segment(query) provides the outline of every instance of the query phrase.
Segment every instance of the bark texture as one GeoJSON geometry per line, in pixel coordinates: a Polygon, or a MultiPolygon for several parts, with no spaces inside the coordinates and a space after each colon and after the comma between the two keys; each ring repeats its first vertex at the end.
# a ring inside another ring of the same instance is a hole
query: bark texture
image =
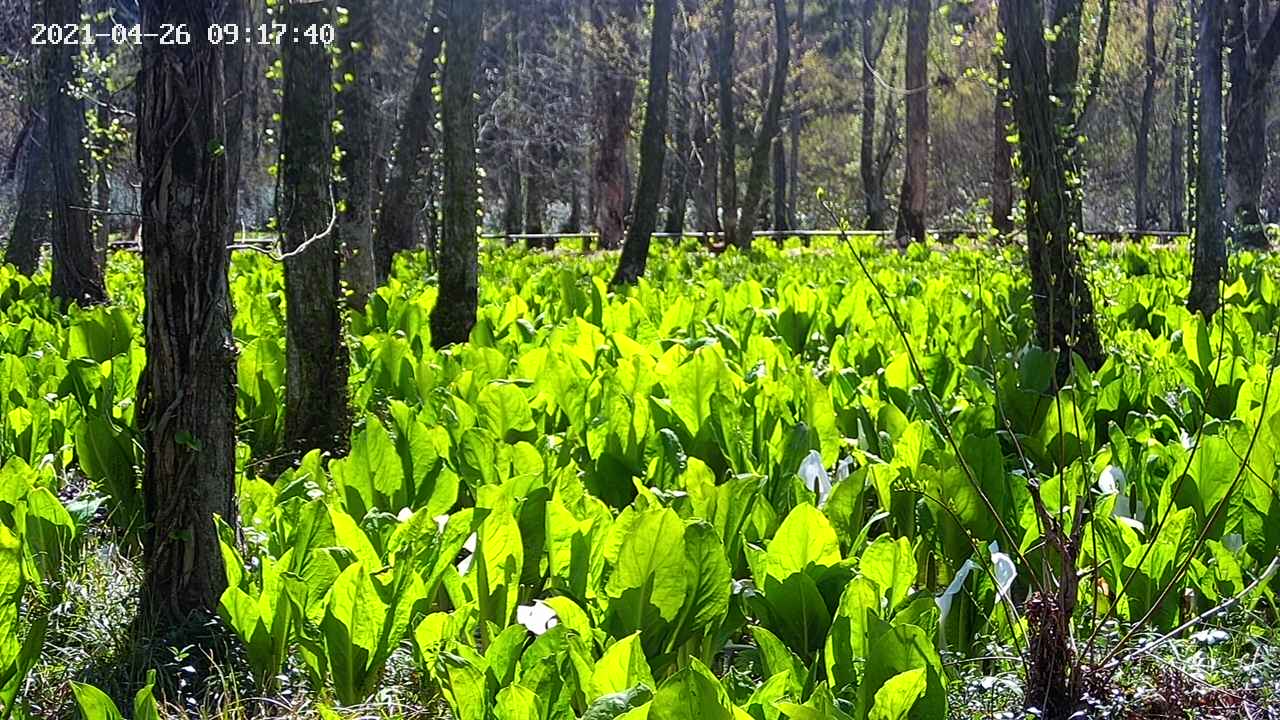
{"type": "Polygon", "coordinates": [[[788,17],[786,0],[773,0],[776,54],[766,107],[755,141],[750,164],[747,186],[738,227],[735,234],[736,244],[741,250],[750,248],[758,217],[770,164],[770,152],[779,133],[782,109],[790,63],[790,25],[788,17]]]}
{"type": "Polygon", "coordinates": [[[1173,71],[1173,95],[1171,109],[1170,151],[1167,193],[1169,197],[1169,230],[1182,233],[1187,229],[1186,208],[1186,138],[1185,109],[1187,93],[1187,43],[1185,37],[1184,20],[1185,12],[1183,2],[1178,2],[1176,13],[1175,45],[1173,71]]]}
{"type": "MultiPolygon", "coordinates": [[[[286,390],[285,445],[291,460],[315,448],[341,456],[348,442],[350,420],[347,400],[348,358],[344,342],[340,300],[341,255],[336,233],[336,212],[331,173],[333,98],[329,53],[325,46],[306,43],[284,43],[282,49],[283,74],[281,223],[286,299],[286,390]]],[[[287,6],[285,17],[290,26],[304,27],[329,22],[329,2],[287,6]]]]}
{"type": "Polygon", "coordinates": [[[1077,32],[1075,45],[1058,36],[1050,54],[1044,42],[1043,9],[1040,0],[1002,0],[1000,7],[1007,34],[1006,51],[1019,143],[1022,173],[1027,185],[1027,210],[1028,259],[1031,276],[1037,339],[1042,348],[1060,350],[1060,372],[1069,369],[1071,353],[1078,354],[1092,368],[1101,366],[1101,345],[1094,319],[1092,292],[1080,266],[1076,246],[1080,199],[1074,178],[1078,178],[1076,143],[1078,115],[1075,102],[1079,65],[1079,0],[1058,0],[1055,13],[1063,33],[1077,32]],[[1055,106],[1050,96],[1065,98],[1065,106],[1055,106]]]}
{"type": "Polygon", "coordinates": [[[445,192],[442,207],[444,222],[438,257],[439,294],[430,316],[431,341],[435,348],[467,342],[476,321],[478,297],[478,249],[476,232],[478,208],[476,147],[477,141],[477,104],[473,96],[483,30],[484,0],[437,0],[448,7],[445,33],[448,52],[442,78],[443,92],[443,163],[445,192]]]}
{"type": "MultiPolygon", "coordinates": [[[[631,130],[631,118],[637,83],[630,73],[611,66],[606,60],[596,71],[593,106],[596,141],[596,159],[593,171],[593,193],[595,204],[595,219],[601,249],[616,249],[623,241],[626,220],[628,172],[626,158],[627,140],[631,130]]],[[[602,32],[612,23],[618,23],[626,43],[632,43],[637,12],[635,0],[600,0],[592,4],[592,19],[596,28],[602,32]]]]}
{"type": "Polygon", "coordinates": [[[373,153],[377,122],[374,104],[374,69],[372,55],[376,37],[375,19],[371,1],[347,4],[347,23],[339,29],[340,36],[342,89],[337,98],[337,106],[342,127],[339,143],[343,153],[341,168],[345,180],[341,194],[345,207],[339,218],[338,233],[343,253],[343,276],[348,286],[350,304],[360,310],[378,285],[376,259],[373,243],[373,153]]]}
{"type": "MultiPolygon", "coordinates": [[[[49,46],[45,52],[49,122],[48,131],[53,193],[51,230],[52,260],[51,295],[64,303],[93,304],[106,302],[106,290],[102,264],[94,246],[94,237],[89,209],[92,205],[89,170],[90,159],[85,144],[87,132],[83,103],[71,93],[78,78],[79,45],[58,44],[49,46]]],[[[64,25],[81,23],[80,0],[46,0],[46,21],[50,24],[64,25]]]]}
{"type": "Polygon", "coordinates": [[[1153,220],[1150,205],[1149,180],[1151,127],[1153,122],[1156,84],[1159,72],[1159,59],[1156,46],[1155,27],[1156,0],[1145,0],[1144,51],[1144,82],[1136,138],[1134,159],[1135,169],[1135,228],[1140,232],[1151,229],[1153,220]]]}
{"type": "Polygon", "coordinates": [[[736,31],[736,0],[720,0],[715,56],[715,64],[717,75],[717,101],[719,125],[719,141],[718,152],[719,172],[718,179],[720,203],[720,223],[726,245],[738,245],[739,208],[737,170],[737,121],[735,87],[736,74],[735,59],[736,31]]]}
{"type": "Polygon", "coordinates": [[[862,110],[859,164],[865,203],[865,229],[873,231],[882,231],[888,228],[888,204],[885,191],[885,178],[897,141],[896,121],[892,102],[886,107],[882,139],[877,150],[878,85],[880,81],[877,68],[887,38],[889,23],[878,21],[880,0],[863,0],[861,9],[862,75],[862,110]]]}
{"type": "Polygon", "coordinates": [[[13,266],[24,275],[31,276],[37,271],[42,245],[50,238],[49,211],[51,200],[51,172],[48,154],[48,130],[47,117],[41,92],[41,102],[31,104],[27,123],[19,137],[16,154],[15,171],[19,184],[16,213],[5,251],[4,262],[13,266]]]}
{"type": "Polygon", "coordinates": [[[895,236],[900,245],[925,241],[929,166],[929,96],[928,55],[931,0],[910,0],[908,8],[906,66],[906,165],[901,191],[895,236]]]}
{"type": "Polygon", "coordinates": [[[142,248],[145,282],[145,323],[147,363],[140,382],[138,421],[145,453],[143,484],[146,518],[144,579],[139,621],[143,628],[160,629],[215,612],[226,582],[214,514],[235,528],[238,523],[234,486],[236,431],[236,353],[232,336],[225,239],[231,213],[225,153],[217,152],[226,142],[223,52],[206,44],[207,30],[223,4],[217,0],[142,0],[144,41],[139,79],[138,155],[142,179],[142,248]],[[160,45],[160,24],[187,24],[193,36],[190,45],[160,45]]]}
{"type": "Polygon", "coordinates": [[[672,34],[676,0],[656,0],[651,38],[650,62],[645,117],[642,133],[639,178],[634,209],[618,267],[611,281],[614,286],[635,283],[645,272],[652,236],[656,229],[658,210],[666,152],[666,130],[668,114],[672,34]]]}
{"type": "Polygon", "coordinates": [[[1280,54],[1280,11],[1264,24],[1262,3],[1255,0],[1221,0],[1226,10],[1226,33],[1231,83],[1227,101],[1226,182],[1228,217],[1234,238],[1243,245],[1263,249],[1268,243],[1260,212],[1262,187],[1267,169],[1267,132],[1271,95],[1269,91],[1270,75],[1280,54]]]}
{"type": "Polygon", "coordinates": [[[1199,15],[1199,31],[1196,50],[1198,82],[1198,158],[1195,196],[1196,214],[1192,278],[1188,302],[1189,309],[1211,319],[1218,309],[1220,302],[1220,285],[1224,275],[1227,261],[1225,242],[1226,226],[1223,203],[1224,176],[1222,127],[1223,123],[1223,40],[1224,20],[1221,5],[1215,2],[1202,2],[1199,15]]]}
{"type": "Polygon", "coordinates": [[[395,254],[414,247],[416,234],[415,218],[421,204],[415,201],[427,187],[431,160],[430,143],[436,111],[433,93],[436,84],[437,62],[444,39],[441,29],[445,21],[444,10],[449,0],[435,0],[431,17],[424,34],[414,81],[402,120],[402,126],[395,145],[395,162],[383,195],[375,233],[376,277],[378,284],[384,283],[391,271],[395,254]]]}

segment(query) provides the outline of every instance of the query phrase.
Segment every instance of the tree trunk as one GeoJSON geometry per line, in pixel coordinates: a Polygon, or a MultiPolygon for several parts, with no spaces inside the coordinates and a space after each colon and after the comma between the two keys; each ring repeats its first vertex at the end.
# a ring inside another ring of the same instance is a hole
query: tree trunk
{"type": "MultiPolygon", "coordinates": [[[[333,95],[328,48],[306,43],[285,43],[282,48],[284,87],[282,106],[282,196],[281,201],[286,299],[287,401],[285,419],[286,447],[293,460],[315,448],[336,455],[344,454],[351,428],[347,398],[348,361],[340,307],[341,251],[333,229],[336,223],[331,172],[333,95]]],[[[286,5],[285,18],[291,27],[304,27],[329,22],[329,2],[286,5]]]]}
{"type": "Polygon", "coordinates": [[[478,297],[478,247],[476,231],[478,210],[476,145],[477,141],[477,104],[473,96],[483,33],[484,0],[437,0],[448,7],[445,35],[449,50],[442,78],[443,167],[444,171],[443,230],[438,256],[439,294],[430,316],[431,341],[435,348],[467,342],[476,320],[478,297]]]}
{"type": "MultiPolygon", "coordinates": [[[[693,141],[691,131],[691,108],[693,108],[690,66],[691,61],[686,50],[681,49],[672,56],[673,72],[675,76],[675,93],[672,97],[674,112],[674,125],[673,132],[676,156],[670,166],[668,186],[668,212],[663,230],[669,234],[681,236],[685,233],[690,177],[693,160],[693,141]]],[[[687,20],[682,26],[681,39],[687,43],[688,33],[687,20]]]]}
{"type": "Polygon", "coordinates": [[[719,198],[719,146],[712,132],[712,121],[706,109],[706,103],[701,103],[695,116],[694,143],[696,150],[697,183],[695,189],[694,206],[695,218],[699,229],[703,231],[719,231],[721,226],[718,210],[720,205],[719,198]]]}
{"type": "Polygon", "coordinates": [[[1152,220],[1149,200],[1150,135],[1154,112],[1154,103],[1159,60],[1156,47],[1155,26],[1156,0],[1145,0],[1144,68],[1144,87],[1142,96],[1139,122],[1136,134],[1135,165],[1135,227],[1140,233],[1150,229],[1152,220]]]}
{"type": "Polygon", "coordinates": [[[718,187],[720,198],[720,223],[726,245],[738,245],[739,214],[736,147],[737,143],[737,121],[735,91],[736,0],[720,0],[719,19],[715,56],[715,65],[717,72],[719,129],[719,166],[718,187]]]}
{"type": "MultiPolygon", "coordinates": [[[[593,100],[596,141],[596,162],[593,172],[595,217],[600,249],[616,249],[623,241],[626,220],[628,172],[626,158],[627,139],[631,129],[631,117],[637,81],[622,68],[610,67],[607,62],[597,68],[593,100]]],[[[629,40],[634,33],[636,11],[635,0],[613,0],[610,4],[616,6],[616,13],[610,13],[603,2],[592,3],[592,20],[597,29],[603,31],[612,23],[617,22],[623,25],[622,31],[629,40]]]]}
{"type": "MultiPolygon", "coordinates": [[[[51,295],[65,303],[94,304],[107,301],[104,272],[95,248],[89,209],[92,205],[88,169],[89,158],[85,143],[87,129],[82,102],[71,93],[78,78],[79,45],[57,44],[49,47],[45,52],[49,122],[48,130],[53,192],[51,233],[52,261],[51,295]]],[[[81,24],[80,0],[46,0],[46,22],[60,25],[81,24]]]]}
{"type": "MultiPolygon", "coordinates": [[[[1002,0],[1000,7],[1007,34],[1006,51],[1020,150],[1021,168],[1027,188],[1028,263],[1031,276],[1037,340],[1042,348],[1060,351],[1059,367],[1060,377],[1070,370],[1072,353],[1078,354],[1091,369],[1101,366],[1102,348],[1095,324],[1091,290],[1080,266],[1075,248],[1078,188],[1072,186],[1079,174],[1074,149],[1078,127],[1062,123],[1076,114],[1056,109],[1051,96],[1071,98],[1079,78],[1071,76],[1069,68],[1079,69],[1079,45],[1056,43],[1051,68],[1047,66],[1042,7],[1039,0],[1002,0]]],[[[1059,0],[1057,11],[1068,28],[1080,11],[1079,0],[1059,0]]]]}
{"type": "Polygon", "coordinates": [[[42,91],[34,94],[26,126],[19,136],[15,167],[19,188],[15,218],[5,251],[4,262],[14,266],[22,275],[31,276],[37,271],[42,245],[50,237],[49,210],[51,202],[51,171],[48,153],[48,125],[42,91]]]}
{"type": "Polygon", "coordinates": [[[1185,169],[1186,138],[1184,109],[1186,102],[1186,72],[1187,56],[1184,30],[1185,12],[1180,0],[1175,15],[1176,28],[1174,41],[1175,45],[1172,106],[1171,113],[1169,184],[1167,189],[1170,205],[1169,230],[1176,232],[1186,231],[1186,178],[1185,169]]]}
{"type": "Polygon", "coordinates": [[[612,286],[636,283],[645,272],[652,236],[656,228],[658,209],[666,150],[666,131],[669,95],[669,78],[672,38],[672,30],[676,0],[655,0],[645,117],[642,133],[639,179],[631,225],[628,231],[618,267],[611,281],[612,286]]]}
{"type": "Polygon", "coordinates": [[[144,577],[139,622],[143,629],[161,629],[214,614],[226,583],[215,514],[234,528],[238,523],[235,489],[236,408],[236,354],[231,327],[226,234],[231,215],[225,148],[227,139],[223,53],[206,42],[208,26],[219,21],[220,0],[142,0],[143,41],[138,87],[138,157],[142,180],[142,249],[145,283],[145,325],[147,364],[140,382],[138,419],[145,456],[143,483],[146,518],[144,577]],[[160,44],[161,26],[185,24],[191,31],[192,44],[160,44]]]}
{"type": "Polygon", "coordinates": [[[341,168],[345,181],[342,196],[345,207],[339,218],[338,232],[343,254],[343,276],[350,292],[348,300],[352,307],[360,310],[378,285],[376,258],[373,242],[373,153],[376,119],[373,83],[373,49],[375,41],[375,17],[370,2],[347,3],[347,22],[340,30],[342,89],[336,99],[342,130],[339,140],[343,152],[341,168]]]}
{"type": "Polygon", "coordinates": [[[992,226],[1002,239],[1008,239],[1015,230],[1013,218],[1015,196],[1013,182],[1013,162],[1014,148],[1009,139],[1013,122],[1010,92],[1008,86],[1008,78],[1003,59],[997,51],[995,64],[997,81],[993,116],[992,215],[992,226]]]}
{"type": "Polygon", "coordinates": [[[790,229],[787,208],[788,184],[788,161],[785,138],[780,133],[774,140],[772,150],[772,230],[784,232],[790,229]]]}
{"type": "Polygon", "coordinates": [[[1220,3],[1209,0],[1201,3],[1196,57],[1199,90],[1198,113],[1198,167],[1195,192],[1196,216],[1192,277],[1188,303],[1189,310],[1200,313],[1207,319],[1211,319],[1218,309],[1220,301],[1220,285],[1226,270],[1225,223],[1223,200],[1224,179],[1222,126],[1223,116],[1223,11],[1220,3]]]}
{"type": "MultiPolygon", "coordinates": [[[[524,233],[539,235],[544,234],[545,229],[544,220],[546,205],[543,189],[542,169],[535,169],[526,176],[526,185],[524,215],[524,233]]],[[[544,247],[549,249],[551,244],[540,239],[528,241],[528,247],[544,247]]]]}
{"type": "Polygon", "coordinates": [[[1271,71],[1280,55],[1280,13],[1274,16],[1264,33],[1260,4],[1243,0],[1224,0],[1227,9],[1226,36],[1229,40],[1229,68],[1231,82],[1227,100],[1226,181],[1228,220],[1232,225],[1233,235],[1242,245],[1263,249],[1269,245],[1260,212],[1262,187],[1267,167],[1267,133],[1270,98],[1269,85],[1271,71]]]}
{"type": "Polygon", "coordinates": [[[895,235],[900,245],[925,241],[928,192],[929,155],[929,102],[928,53],[931,0],[910,0],[908,12],[906,79],[907,94],[906,103],[906,167],[901,191],[895,235]]]}
{"type": "Polygon", "coordinates": [[[752,154],[746,193],[736,234],[736,246],[740,249],[750,249],[763,195],[769,163],[770,151],[778,135],[786,83],[790,65],[790,28],[787,12],[786,0],[773,0],[776,46],[776,55],[766,108],[752,154]]]}
{"type": "Polygon", "coordinates": [[[875,29],[879,0],[863,0],[861,21],[863,65],[862,80],[862,111],[860,141],[860,172],[863,184],[866,214],[865,229],[872,231],[882,231],[887,229],[888,205],[884,189],[884,172],[878,159],[885,150],[877,152],[876,145],[878,98],[878,85],[877,66],[887,34],[887,24],[878,34],[875,29]]]}
{"type": "Polygon", "coordinates": [[[426,185],[425,179],[430,175],[430,153],[429,144],[435,120],[435,104],[433,94],[436,82],[437,62],[445,35],[439,30],[445,21],[442,9],[448,0],[435,0],[432,14],[424,35],[414,81],[402,120],[402,127],[395,146],[395,161],[391,176],[384,191],[374,237],[376,280],[381,285],[391,273],[395,254],[415,246],[415,220],[420,204],[415,201],[426,185]]]}
{"type": "Polygon", "coordinates": [[[518,167],[512,162],[502,170],[503,210],[502,220],[504,233],[509,237],[520,234],[524,231],[523,222],[524,202],[522,192],[522,179],[518,167]]]}

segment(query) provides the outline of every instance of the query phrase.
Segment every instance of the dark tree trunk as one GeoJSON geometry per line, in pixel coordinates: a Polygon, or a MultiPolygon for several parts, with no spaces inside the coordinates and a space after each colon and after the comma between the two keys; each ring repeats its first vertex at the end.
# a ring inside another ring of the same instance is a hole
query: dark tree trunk
{"type": "Polygon", "coordinates": [[[1151,229],[1151,211],[1149,207],[1150,134],[1153,120],[1156,83],[1159,70],[1155,33],[1156,0],[1145,0],[1144,67],[1144,87],[1142,96],[1139,122],[1136,134],[1135,165],[1135,227],[1140,233],[1151,229]]]}
{"type": "Polygon", "coordinates": [[[1187,58],[1185,32],[1185,14],[1183,3],[1179,1],[1176,12],[1175,47],[1171,117],[1169,178],[1167,191],[1170,204],[1169,230],[1180,233],[1186,230],[1186,168],[1185,164],[1186,144],[1185,106],[1186,102],[1187,58]]]}
{"type": "Polygon", "coordinates": [[[345,207],[339,218],[338,232],[343,254],[343,276],[349,288],[349,304],[360,310],[378,285],[375,249],[373,245],[373,152],[377,120],[374,105],[373,48],[376,41],[374,13],[369,1],[348,4],[346,25],[340,28],[342,90],[337,97],[337,107],[343,130],[338,139],[343,153],[341,167],[345,182],[341,192],[345,207]]]}
{"type": "Polygon", "coordinates": [[[5,251],[4,262],[14,266],[22,275],[32,276],[37,270],[42,246],[48,239],[50,231],[49,210],[51,203],[51,172],[48,151],[48,124],[42,91],[36,94],[41,100],[32,103],[27,125],[19,137],[19,146],[16,152],[15,173],[19,183],[16,215],[5,251]]]}
{"type": "MultiPolygon", "coordinates": [[[[333,95],[329,54],[324,46],[305,43],[283,43],[282,51],[284,90],[282,109],[282,196],[281,200],[286,298],[287,400],[285,419],[286,446],[292,460],[315,448],[337,456],[343,454],[348,442],[350,423],[347,395],[348,364],[340,306],[341,253],[334,230],[336,223],[331,172],[333,95]]],[[[286,23],[297,28],[329,22],[328,2],[286,6],[286,23]]]]}
{"type": "Polygon", "coordinates": [[[503,204],[503,229],[509,240],[511,236],[524,233],[523,222],[524,203],[522,191],[523,184],[519,168],[513,163],[509,163],[502,171],[503,204]]]}
{"type": "MultiPolygon", "coordinates": [[[[884,180],[888,157],[891,153],[891,144],[887,143],[877,151],[876,144],[878,101],[878,83],[877,64],[883,51],[888,29],[887,21],[877,30],[878,0],[863,0],[861,19],[861,33],[863,62],[862,83],[863,94],[860,139],[860,173],[863,184],[866,214],[865,229],[872,231],[882,231],[887,229],[888,205],[884,187],[884,180]]],[[[892,122],[886,117],[885,130],[886,141],[893,135],[888,131],[892,122]]],[[[891,106],[885,113],[891,112],[891,106]]]]}
{"type": "MultiPolygon", "coordinates": [[[[622,68],[610,67],[606,63],[596,69],[593,103],[596,140],[596,162],[593,172],[595,219],[601,249],[615,249],[621,245],[624,237],[627,197],[628,171],[626,157],[627,140],[631,129],[631,117],[637,82],[622,68]]],[[[607,3],[599,2],[592,4],[592,18],[596,28],[603,30],[615,22],[621,23],[628,42],[633,40],[636,11],[635,0],[613,0],[607,3]],[[605,4],[617,7],[613,13],[608,10],[605,4]]]]}
{"type": "Polygon", "coordinates": [[[993,118],[992,195],[992,226],[1001,238],[1008,239],[1015,230],[1013,218],[1014,205],[1013,166],[1014,147],[1009,140],[1013,120],[1010,94],[1007,85],[1008,79],[1004,61],[997,51],[996,56],[996,76],[997,80],[993,118]]]}
{"type": "Polygon", "coordinates": [[[1280,55],[1280,13],[1276,14],[1264,31],[1261,4],[1244,0],[1223,0],[1227,11],[1226,24],[1229,52],[1230,88],[1228,92],[1226,156],[1226,190],[1229,221],[1232,225],[1233,235],[1241,244],[1255,248],[1266,248],[1268,243],[1260,212],[1262,187],[1267,167],[1267,133],[1270,96],[1269,87],[1271,71],[1280,55]]]}
{"type": "Polygon", "coordinates": [[[720,198],[720,221],[725,245],[738,245],[739,212],[736,150],[737,146],[737,120],[735,90],[736,0],[720,0],[719,19],[715,52],[715,65],[717,73],[719,127],[718,159],[719,163],[718,189],[720,198]]]}
{"type": "MultiPolygon", "coordinates": [[[[799,223],[797,214],[798,208],[800,168],[800,152],[801,136],[804,120],[799,105],[801,97],[801,77],[797,77],[793,84],[792,91],[796,106],[792,110],[788,124],[789,142],[789,150],[786,155],[787,163],[787,184],[785,220],[788,229],[796,229],[799,223]]],[[[799,46],[796,52],[797,56],[803,57],[806,48],[804,32],[806,21],[806,0],[799,0],[794,26],[799,30],[797,35],[799,46]]]]}
{"type": "MultiPolygon", "coordinates": [[[[544,217],[546,208],[546,203],[543,191],[543,183],[542,170],[535,169],[526,176],[526,185],[524,215],[524,232],[529,234],[540,235],[545,233],[544,217]]],[[[550,243],[544,242],[544,239],[529,240],[528,245],[532,247],[550,247],[550,243]]]]}
{"type": "MultiPolygon", "coordinates": [[[[49,120],[49,155],[52,167],[53,191],[51,234],[52,262],[51,295],[65,303],[93,304],[106,302],[104,271],[95,247],[90,212],[91,202],[89,170],[90,159],[85,144],[87,129],[82,102],[71,93],[78,78],[79,45],[58,44],[49,46],[45,53],[49,120]]],[[[46,20],[49,24],[68,25],[81,23],[80,0],[46,0],[46,20]]]]}
{"type": "Polygon", "coordinates": [[[695,189],[694,206],[695,219],[700,230],[717,232],[722,228],[718,213],[719,205],[719,146],[712,132],[712,122],[704,102],[695,115],[694,144],[697,155],[696,160],[697,180],[695,189]]]}
{"type": "Polygon", "coordinates": [[[208,26],[219,21],[220,0],[144,0],[141,4],[144,39],[138,86],[138,156],[142,180],[142,248],[145,282],[145,324],[147,364],[140,382],[138,419],[145,455],[143,482],[146,518],[145,569],[139,623],[146,630],[162,629],[214,614],[226,584],[215,514],[234,528],[238,523],[235,489],[236,408],[236,354],[231,327],[226,234],[231,215],[225,147],[227,139],[223,53],[206,42],[208,26]],[[160,44],[161,25],[187,24],[192,44],[160,44]]]}
{"type": "Polygon", "coordinates": [[[442,9],[448,0],[435,0],[431,17],[425,32],[413,85],[404,112],[401,129],[395,147],[394,166],[383,195],[374,236],[376,280],[381,285],[390,274],[396,253],[415,247],[416,230],[415,219],[421,203],[415,201],[427,186],[426,178],[431,174],[429,144],[435,120],[435,104],[433,94],[436,82],[437,64],[444,36],[439,30],[445,20],[442,9]]]}
{"type": "Polygon", "coordinates": [[[1192,279],[1188,302],[1189,309],[1211,319],[1218,309],[1220,301],[1220,285],[1226,269],[1225,224],[1223,197],[1224,181],[1222,124],[1223,118],[1223,41],[1224,19],[1221,3],[1207,0],[1201,3],[1196,57],[1199,90],[1198,113],[1198,168],[1195,187],[1196,215],[1192,279]]]}
{"type": "Polygon", "coordinates": [[[906,100],[906,166],[901,190],[895,235],[900,245],[925,241],[928,192],[929,155],[929,102],[928,53],[931,0],[910,0],[907,25],[906,100]]]}
{"type": "Polygon", "coordinates": [[[651,38],[650,63],[644,125],[642,130],[639,180],[631,226],[628,231],[618,267],[611,281],[613,286],[635,283],[644,274],[652,237],[656,227],[666,149],[666,131],[669,95],[669,78],[672,38],[672,30],[676,0],[656,0],[651,38]]]}
{"type": "MultiPolygon", "coordinates": [[[[1076,143],[1075,111],[1065,112],[1053,104],[1052,97],[1073,98],[1079,77],[1071,75],[1071,67],[1078,74],[1080,47],[1057,39],[1050,68],[1045,44],[1042,6],[1039,0],[1002,0],[1000,7],[1007,34],[1006,51],[1020,150],[1021,167],[1027,190],[1028,263],[1031,276],[1037,340],[1042,348],[1060,351],[1059,369],[1061,374],[1070,369],[1072,352],[1078,354],[1091,369],[1101,366],[1102,348],[1094,320],[1093,300],[1089,284],[1079,264],[1076,248],[1078,189],[1072,185],[1079,174],[1074,148],[1076,143]]],[[[1063,27],[1077,26],[1081,0],[1058,0],[1057,14],[1063,27]]]]}
{"type": "Polygon", "coordinates": [[[787,12],[786,0],[773,0],[776,49],[776,55],[767,103],[759,134],[755,141],[739,226],[735,232],[736,246],[741,249],[750,249],[768,173],[770,153],[779,132],[785,88],[790,65],[790,28],[787,12]]]}
{"type": "Polygon", "coordinates": [[[772,230],[782,232],[790,230],[787,207],[788,185],[788,161],[785,138],[780,134],[774,140],[772,150],[772,230]]]}
{"type": "Polygon", "coordinates": [[[438,256],[439,294],[430,316],[431,341],[435,348],[467,342],[476,320],[478,297],[478,245],[476,231],[478,207],[476,146],[477,142],[477,104],[473,96],[483,32],[484,0],[437,0],[448,7],[445,35],[449,51],[442,78],[444,196],[443,201],[443,231],[438,256]]]}
{"type": "MultiPolygon", "coordinates": [[[[674,126],[672,131],[676,156],[670,166],[668,186],[668,211],[663,231],[681,237],[685,230],[691,169],[693,161],[693,140],[691,130],[691,108],[693,108],[689,52],[683,48],[675,51],[672,57],[672,63],[675,80],[672,101],[674,112],[674,126]]],[[[679,34],[683,44],[687,44],[688,36],[687,21],[679,34]]]]}

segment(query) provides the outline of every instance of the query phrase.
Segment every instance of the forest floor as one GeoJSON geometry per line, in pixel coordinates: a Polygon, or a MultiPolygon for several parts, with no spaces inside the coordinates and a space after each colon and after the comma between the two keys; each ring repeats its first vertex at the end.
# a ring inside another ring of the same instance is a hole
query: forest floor
{"type": "MultiPolygon", "coordinates": [[[[391,656],[380,692],[365,705],[334,710],[314,696],[299,662],[292,662],[277,692],[266,697],[252,691],[252,681],[232,649],[229,657],[213,662],[193,656],[191,647],[140,645],[130,633],[142,571],[141,557],[112,540],[113,530],[103,522],[87,537],[81,562],[72,565],[57,604],[52,609],[43,657],[28,681],[28,700],[37,717],[58,720],[78,718],[71,682],[94,684],[118,699],[120,707],[145,680],[144,666],[168,668],[193,690],[202,685],[204,700],[190,699],[187,708],[169,707],[167,717],[236,720],[283,718],[295,720],[452,720],[446,705],[422,681],[406,648],[391,656]]],[[[1280,630],[1261,615],[1238,610],[1144,655],[1126,658],[1112,683],[1094,698],[1089,718],[1229,720],[1274,720],[1280,717],[1280,630]]],[[[950,720],[1031,720],[1019,711],[1025,675],[1021,660],[1008,647],[990,646],[986,657],[943,656],[952,680],[949,686],[950,720]]],[[[1113,625],[1111,634],[1101,633],[1098,654],[1105,654],[1107,642],[1119,636],[1113,625]]]]}

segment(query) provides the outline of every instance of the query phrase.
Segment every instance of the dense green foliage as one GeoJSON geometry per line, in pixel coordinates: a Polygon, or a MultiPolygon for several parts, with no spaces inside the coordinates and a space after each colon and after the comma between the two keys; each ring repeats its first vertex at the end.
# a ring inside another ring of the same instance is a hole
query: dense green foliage
{"type": "MultiPolygon", "coordinates": [[[[855,240],[904,325],[925,382],[919,383],[894,321],[846,247],[834,242],[713,257],[693,248],[660,250],[641,284],[618,296],[605,289],[609,256],[541,255],[498,249],[482,257],[486,282],[470,345],[431,351],[426,317],[436,298],[419,256],[402,257],[395,276],[349,324],[356,428],[349,458],[310,456],[278,478],[263,477],[283,437],[283,284],[279,268],[262,255],[237,255],[231,274],[238,344],[242,537],[223,532],[229,585],[220,613],[243,642],[255,682],[270,692],[296,653],[313,688],[348,706],[375,693],[391,653],[408,643],[428,692],[440,692],[458,718],[939,718],[946,712],[946,653],[980,653],[986,642],[1024,643],[1019,604],[1047,572],[1027,481],[1039,482],[1050,511],[1070,518],[1073,501],[1093,498],[1082,555],[1081,603],[1095,612],[1170,629],[1193,612],[1239,593],[1280,548],[1280,506],[1274,490],[1280,449],[1280,391],[1268,387],[1280,302],[1274,258],[1236,257],[1222,312],[1211,328],[1182,309],[1189,263],[1185,248],[1101,247],[1088,257],[1111,357],[1096,374],[1080,368],[1053,394],[1055,358],[1029,345],[1029,296],[1016,250],[914,247],[898,255],[855,240]]],[[[10,708],[39,652],[48,597],[98,509],[108,509],[121,545],[131,546],[140,521],[133,392],[143,367],[139,262],[118,254],[110,272],[112,307],[61,314],[43,282],[0,269],[0,409],[6,420],[0,455],[0,705],[10,708]]],[[[76,688],[81,704],[100,701],[89,688],[76,688]]]]}

